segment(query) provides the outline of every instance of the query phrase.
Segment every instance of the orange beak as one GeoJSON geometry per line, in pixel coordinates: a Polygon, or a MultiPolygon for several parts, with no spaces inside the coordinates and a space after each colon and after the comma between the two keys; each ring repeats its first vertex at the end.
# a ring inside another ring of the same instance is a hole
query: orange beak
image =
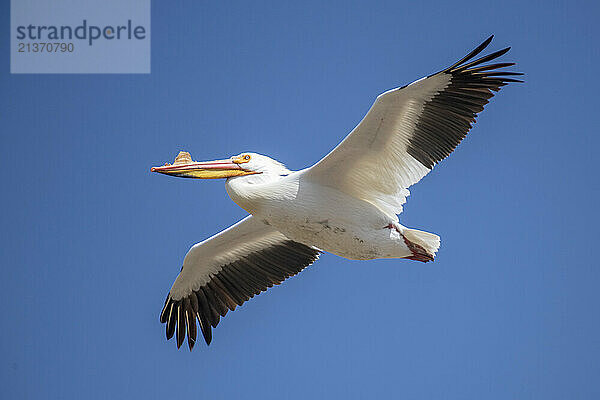
{"type": "Polygon", "coordinates": [[[177,162],[172,165],[168,164],[160,167],[152,167],[150,171],[168,175],[187,178],[206,179],[213,179],[224,178],[254,174],[255,172],[243,169],[240,165],[229,160],[219,160],[204,162],[186,161],[184,162],[177,162]]]}

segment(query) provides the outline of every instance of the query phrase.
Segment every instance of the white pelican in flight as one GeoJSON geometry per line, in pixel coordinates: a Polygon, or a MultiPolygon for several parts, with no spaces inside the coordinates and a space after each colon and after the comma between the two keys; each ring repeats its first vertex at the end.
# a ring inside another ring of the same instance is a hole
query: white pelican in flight
{"type": "Polygon", "coordinates": [[[477,115],[500,88],[510,82],[523,82],[509,77],[520,73],[498,71],[515,63],[486,63],[505,54],[510,47],[470,61],[489,45],[493,35],[459,61],[448,68],[400,88],[393,89],[379,95],[365,117],[339,145],[313,166],[300,171],[290,171],[282,164],[264,155],[248,152],[223,160],[204,162],[194,162],[188,153],[181,152],[173,165],[154,167],[151,171],[174,176],[203,179],[226,178],[226,188],[230,198],[251,215],[212,237],[192,246],[184,259],[182,268],[167,297],[159,320],[166,325],[167,340],[176,335],[178,349],[187,337],[189,348],[193,348],[197,335],[197,320],[207,345],[212,341],[212,330],[226,314],[254,296],[298,273],[318,259],[321,252],[329,252],[350,259],[403,258],[425,262],[433,260],[441,239],[434,234],[408,228],[400,224],[398,217],[409,193],[408,188],[419,181],[440,161],[447,157],[468,133],[477,115]]]}

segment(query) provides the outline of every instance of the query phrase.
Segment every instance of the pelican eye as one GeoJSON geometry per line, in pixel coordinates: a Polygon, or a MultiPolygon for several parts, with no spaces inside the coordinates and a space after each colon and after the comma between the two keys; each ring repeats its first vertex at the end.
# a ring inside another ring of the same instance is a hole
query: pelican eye
{"type": "Polygon", "coordinates": [[[250,162],[251,156],[247,154],[245,155],[240,155],[232,158],[232,161],[235,163],[240,164],[250,162]]]}

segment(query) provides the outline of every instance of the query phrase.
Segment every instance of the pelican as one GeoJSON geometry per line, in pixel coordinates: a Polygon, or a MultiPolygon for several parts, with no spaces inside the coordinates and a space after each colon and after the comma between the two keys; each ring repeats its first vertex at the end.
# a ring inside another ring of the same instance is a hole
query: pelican
{"type": "Polygon", "coordinates": [[[433,260],[440,245],[439,235],[401,226],[398,217],[409,193],[408,188],[419,181],[439,162],[448,156],[468,133],[477,115],[500,88],[510,82],[523,82],[509,77],[523,74],[499,70],[515,63],[487,63],[504,55],[511,47],[500,50],[471,61],[491,43],[492,36],[450,67],[405,86],[387,91],[378,96],[365,117],[340,144],[313,166],[299,171],[290,171],[281,163],[261,154],[245,152],[227,159],[205,162],[194,162],[189,154],[181,151],[174,163],[152,168],[153,172],[179,177],[202,179],[226,178],[226,189],[231,199],[250,214],[238,223],[191,247],[184,259],[182,268],[170,290],[160,316],[161,323],[166,323],[166,338],[171,339],[175,334],[178,349],[187,336],[190,352],[197,341],[197,323],[208,346],[212,339],[212,330],[226,314],[256,295],[298,273],[317,260],[322,251],[350,259],[365,260],[384,258],[400,258],[425,262],[433,260]]]}

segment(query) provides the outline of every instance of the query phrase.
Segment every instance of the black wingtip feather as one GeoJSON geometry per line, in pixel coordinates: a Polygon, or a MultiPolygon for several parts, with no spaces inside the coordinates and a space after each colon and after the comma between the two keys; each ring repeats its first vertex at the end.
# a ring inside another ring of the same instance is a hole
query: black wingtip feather
{"type": "Polygon", "coordinates": [[[191,351],[195,343],[197,334],[196,329],[196,314],[193,310],[193,307],[191,303],[191,298],[196,296],[189,296],[184,299],[183,303],[184,317],[187,333],[188,340],[188,344],[190,351],[191,351]]]}
{"type": "Polygon", "coordinates": [[[161,323],[165,323],[167,321],[168,315],[168,311],[167,313],[169,302],[169,294],[165,300],[165,303],[161,312],[160,317],[160,321],[161,323]]]}
{"type": "Polygon", "coordinates": [[[460,60],[446,69],[441,72],[447,72],[462,64],[467,61],[471,59],[483,51],[491,42],[494,36],[495,35],[492,35],[489,37],[483,42],[473,50],[460,60]]]}
{"type": "Polygon", "coordinates": [[[167,340],[170,340],[173,336],[175,331],[176,323],[176,317],[175,302],[171,299],[170,303],[168,316],[166,330],[166,336],[167,340]]]}
{"type": "MultiPolygon", "coordinates": [[[[524,82],[523,80],[507,78],[502,78],[502,81],[505,82],[521,83],[525,83],[524,82]]],[[[501,84],[503,85],[503,86],[507,84],[505,83],[501,84]]]]}
{"type": "Polygon", "coordinates": [[[463,72],[468,72],[472,73],[498,69],[513,66],[517,64],[513,62],[508,62],[506,63],[502,63],[490,64],[477,67],[466,70],[463,72]]]}
{"type": "Polygon", "coordinates": [[[202,315],[199,315],[200,319],[199,317],[200,326],[203,336],[207,345],[211,345],[210,344],[212,340],[212,330],[210,325],[206,317],[202,315]]]}
{"type": "Polygon", "coordinates": [[[492,60],[500,57],[508,52],[512,48],[510,47],[505,48],[489,54],[480,58],[463,65],[459,64],[456,68],[452,68],[449,72],[459,72],[465,70],[469,68],[492,60]]]}
{"type": "Polygon", "coordinates": [[[166,331],[167,339],[172,338],[175,334],[177,347],[180,348],[184,341],[187,333],[188,345],[191,352],[197,341],[197,320],[206,344],[210,345],[212,341],[212,328],[216,327],[221,316],[225,316],[228,310],[233,310],[253,296],[258,294],[288,277],[296,274],[316,260],[320,254],[318,250],[286,239],[279,244],[269,246],[230,264],[222,266],[221,270],[211,276],[207,283],[179,300],[174,300],[169,295],[160,317],[161,322],[167,322],[166,331]]]}
{"type": "Polygon", "coordinates": [[[179,349],[183,343],[184,339],[185,339],[186,329],[185,319],[183,309],[181,302],[178,304],[177,311],[177,333],[176,337],[177,341],[177,348],[179,349]]]}
{"type": "Polygon", "coordinates": [[[462,140],[471,128],[478,114],[491,97],[504,86],[513,82],[522,83],[522,80],[510,78],[508,76],[521,76],[523,73],[498,71],[498,69],[515,65],[515,63],[503,62],[492,64],[484,64],[506,54],[512,48],[508,47],[474,59],[479,54],[489,45],[493,35],[460,60],[436,75],[445,75],[449,78],[448,85],[429,100],[425,104],[408,145],[407,152],[424,166],[430,169],[438,162],[447,157],[462,140]]]}

